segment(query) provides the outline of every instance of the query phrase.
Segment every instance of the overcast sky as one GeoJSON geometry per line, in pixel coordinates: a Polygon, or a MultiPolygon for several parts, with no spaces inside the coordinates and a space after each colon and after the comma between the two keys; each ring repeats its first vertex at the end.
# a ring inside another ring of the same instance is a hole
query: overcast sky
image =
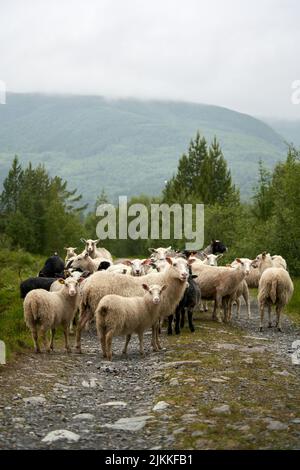
{"type": "Polygon", "coordinates": [[[300,78],[300,0],[77,0],[0,0],[0,80],[4,81],[8,90],[20,92],[32,91],[95,94],[113,97],[132,97],[183,100],[220,105],[258,116],[267,116],[300,118],[300,105],[291,104],[292,82],[300,78]]]}

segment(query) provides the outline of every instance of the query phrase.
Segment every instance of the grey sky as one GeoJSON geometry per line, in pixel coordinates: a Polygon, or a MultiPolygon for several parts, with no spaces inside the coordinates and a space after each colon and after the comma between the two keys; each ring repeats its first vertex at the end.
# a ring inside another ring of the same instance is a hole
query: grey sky
{"type": "Polygon", "coordinates": [[[0,0],[0,80],[5,81],[8,91],[19,91],[64,92],[121,97],[159,98],[186,100],[224,106],[254,115],[265,116],[300,118],[300,105],[291,104],[291,85],[294,80],[300,80],[300,0],[90,0],[0,0]]]}

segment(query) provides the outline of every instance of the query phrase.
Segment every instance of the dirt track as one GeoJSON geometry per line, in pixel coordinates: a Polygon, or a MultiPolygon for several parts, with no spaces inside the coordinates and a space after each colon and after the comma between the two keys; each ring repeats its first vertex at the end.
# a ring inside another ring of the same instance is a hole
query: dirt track
{"type": "Polygon", "coordinates": [[[181,336],[169,338],[164,335],[163,344],[167,350],[152,354],[150,346],[150,334],[145,335],[146,359],[139,358],[136,338],[130,343],[128,359],[120,355],[123,339],[116,338],[114,342],[114,359],[112,363],[104,362],[100,356],[97,338],[93,332],[85,334],[83,341],[83,355],[66,354],[60,349],[50,355],[25,354],[15,363],[0,370],[0,449],[36,449],[43,448],[98,449],[207,448],[300,448],[300,368],[291,365],[289,351],[292,341],[299,338],[299,333],[285,317],[283,322],[284,334],[279,334],[272,328],[259,333],[256,303],[252,301],[253,318],[249,323],[242,309],[242,320],[229,326],[213,323],[207,318],[196,322],[196,332],[192,336],[186,328],[181,336]],[[51,443],[41,441],[52,430],[68,430],[75,434],[73,443],[64,439],[51,443]],[[153,411],[153,407],[160,399],[170,404],[164,411],[153,411]],[[133,430],[115,429],[121,426],[131,426],[133,430]],[[134,418],[122,423],[115,423],[122,418],[134,418]],[[185,361],[181,365],[173,361],[185,361]]]}

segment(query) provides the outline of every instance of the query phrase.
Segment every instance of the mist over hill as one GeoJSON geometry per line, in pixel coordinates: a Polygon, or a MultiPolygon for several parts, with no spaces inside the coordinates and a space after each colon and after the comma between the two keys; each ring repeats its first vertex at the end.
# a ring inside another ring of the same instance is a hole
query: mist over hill
{"type": "Polygon", "coordinates": [[[266,166],[271,168],[279,160],[284,158],[286,151],[284,139],[266,123],[248,115],[217,106],[181,102],[159,101],[144,101],[132,99],[107,99],[95,96],[24,94],[8,93],[7,104],[0,106],[0,186],[7,173],[14,155],[18,154],[22,163],[30,161],[34,164],[43,163],[52,175],[58,175],[68,180],[70,188],[77,187],[87,201],[92,205],[103,188],[113,201],[120,195],[131,195],[143,193],[156,196],[161,192],[166,180],[170,178],[176,170],[179,157],[187,150],[191,138],[195,136],[198,129],[209,141],[215,134],[220,142],[235,183],[239,186],[244,199],[250,195],[257,176],[258,162],[261,158],[266,166]]]}

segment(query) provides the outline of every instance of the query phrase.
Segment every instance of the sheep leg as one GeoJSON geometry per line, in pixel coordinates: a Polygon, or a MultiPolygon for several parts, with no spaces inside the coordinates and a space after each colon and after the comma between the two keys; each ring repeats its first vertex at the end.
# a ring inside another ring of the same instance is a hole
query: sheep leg
{"type": "Polygon", "coordinates": [[[264,312],[264,304],[265,303],[261,302],[260,307],[260,324],[259,331],[262,331],[263,329],[264,312]]]}
{"type": "Polygon", "coordinates": [[[168,335],[172,335],[173,331],[172,330],[173,314],[171,315],[169,315],[168,318],[168,329],[167,333],[168,335]]]}
{"type": "Polygon", "coordinates": [[[103,358],[105,358],[107,357],[106,346],[106,333],[105,329],[101,328],[98,328],[98,333],[100,340],[100,344],[103,356],[103,358]]]}
{"type": "Polygon", "coordinates": [[[230,322],[232,315],[233,301],[230,299],[228,303],[228,319],[230,322]]]}
{"type": "Polygon", "coordinates": [[[106,343],[107,359],[110,361],[112,361],[112,347],[113,331],[109,331],[106,335],[106,343]]]}
{"type": "Polygon", "coordinates": [[[217,293],[215,301],[214,320],[215,318],[218,322],[222,323],[221,312],[222,298],[219,293],[218,295],[217,293]]]}
{"type": "MultiPolygon", "coordinates": [[[[193,323],[193,311],[194,310],[190,309],[188,311],[188,319],[189,327],[191,332],[195,332],[195,329],[193,323]]],[[[183,314],[184,316],[184,313],[183,314]]]]}
{"type": "Polygon", "coordinates": [[[157,323],[155,323],[152,327],[152,338],[151,342],[153,350],[153,351],[157,352],[158,351],[158,347],[156,341],[156,333],[157,323]]]}
{"type": "Polygon", "coordinates": [[[89,319],[88,315],[79,318],[79,320],[76,331],[76,351],[79,353],[81,353],[81,337],[82,331],[89,319]]]}
{"type": "Polygon", "coordinates": [[[67,324],[68,325],[64,325],[64,330],[65,344],[65,348],[68,353],[72,352],[71,351],[70,345],[69,342],[69,325],[67,324]]]}
{"type": "Polygon", "coordinates": [[[143,332],[139,333],[138,332],[139,342],[139,348],[140,354],[143,358],[145,356],[144,349],[144,336],[143,332]]]}
{"type": "Polygon", "coordinates": [[[225,298],[224,296],[222,299],[222,305],[224,317],[224,323],[228,323],[229,319],[228,304],[228,303],[225,298]]]}
{"type": "Polygon", "coordinates": [[[268,306],[268,327],[270,328],[272,327],[271,316],[271,311],[272,307],[270,303],[268,306]]]}
{"type": "Polygon", "coordinates": [[[278,305],[276,305],[276,326],[279,332],[282,332],[281,323],[281,313],[282,307],[278,305]]]}
{"type": "Polygon", "coordinates": [[[240,319],[240,315],[241,303],[240,298],[237,298],[236,301],[237,313],[237,317],[238,321],[240,319]]]}
{"type": "Polygon", "coordinates": [[[38,334],[37,329],[35,326],[32,330],[32,336],[34,344],[34,349],[35,353],[41,353],[41,352],[38,340],[38,334]]]}
{"type": "Polygon", "coordinates": [[[40,331],[40,335],[46,352],[49,353],[50,353],[50,344],[48,344],[46,334],[46,330],[43,328],[41,328],[40,331]]]}
{"type": "Polygon", "coordinates": [[[123,351],[122,350],[122,354],[127,355],[127,351],[128,345],[130,341],[131,337],[131,333],[130,335],[128,335],[127,334],[126,339],[123,351]]]}
{"type": "Polygon", "coordinates": [[[181,309],[178,305],[175,312],[175,332],[177,335],[180,334],[180,319],[181,309]]]}
{"type": "Polygon", "coordinates": [[[54,338],[56,330],[53,327],[51,330],[50,348],[50,350],[53,351],[54,349],[54,338]]]}
{"type": "Polygon", "coordinates": [[[249,321],[251,318],[250,302],[249,295],[249,291],[247,290],[243,295],[244,300],[247,308],[248,318],[249,321]]]}
{"type": "Polygon", "coordinates": [[[181,311],[181,317],[180,324],[180,328],[184,328],[185,320],[185,309],[184,307],[181,311]]]}
{"type": "Polygon", "coordinates": [[[159,322],[158,325],[156,329],[156,343],[159,350],[163,349],[162,348],[162,347],[159,340],[159,324],[160,326],[159,322]]]}

